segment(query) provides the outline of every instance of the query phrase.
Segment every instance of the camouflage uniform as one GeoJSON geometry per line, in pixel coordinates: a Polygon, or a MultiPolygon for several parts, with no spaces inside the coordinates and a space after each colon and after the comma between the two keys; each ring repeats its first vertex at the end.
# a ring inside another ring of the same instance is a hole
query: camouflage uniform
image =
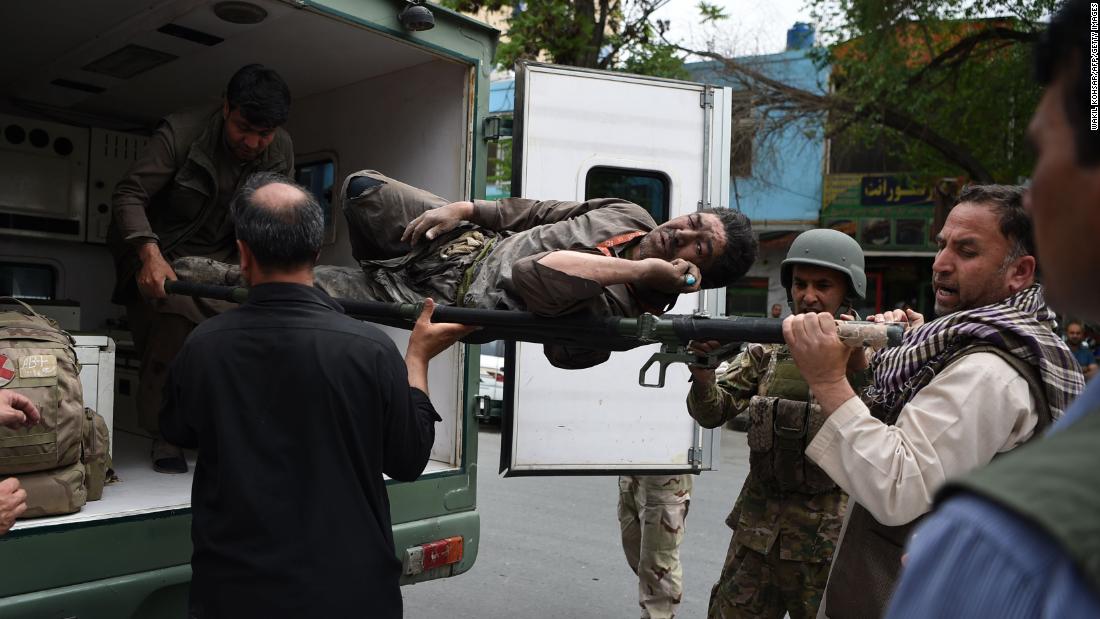
{"type": "Polygon", "coordinates": [[[785,346],[752,344],[732,361],[726,372],[718,377],[715,387],[707,388],[697,382],[688,396],[689,413],[704,427],[717,427],[743,411],[750,410],[750,473],[726,523],[734,531],[720,579],[712,589],[708,612],[709,618],[750,617],[781,617],[788,612],[793,619],[815,616],[822,597],[848,497],[801,454],[823,420],[817,407],[806,406],[812,399],[785,346]],[[777,399],[806,408],[806,423],[786,446],[781,432],[788,424],[764,415],[777,399]],[[787,467],[776,464],[772,452],[759,451],[760,436],[775,441],[775,449],[787,448],[800,468],[792,478],[787,467]]]}
{"type": "Polygon", "coordinates": [[[685,474],[669,476],[623,476],[619,478],[619,494],[618,511],[624,551],[629,565],[639,578],[639,602],[642,619],[667,619],[673,617],[682,597],[682,572],[678,549],[685,534],[685,522],[689,508],[692,476],[685,474]]]}

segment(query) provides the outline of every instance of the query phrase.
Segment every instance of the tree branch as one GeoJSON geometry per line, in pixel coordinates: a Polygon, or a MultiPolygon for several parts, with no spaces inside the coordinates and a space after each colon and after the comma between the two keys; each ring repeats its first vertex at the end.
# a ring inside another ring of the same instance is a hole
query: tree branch
{"type": "Polygon", "coordinates": [[[641,33],[643,28],[648,25],[649,19],[654,12],[661,7],[667,4],[668,0],[658,0],[652,2],[643,4],[642,12],[640,16],[636,19],[627,23],[623,29],[622,33],[615,41],[612,45],[609,53],[607,54],[606,59],[615,58],[625,45],[629,42],[635,41],[641,33]]]}
{"type": "Polygon", "coordinates": [[[977,182],[992,182],[992,174],[967,148],[937,133],[933,128],[901,111],[886,105],[874,107],[863,107],[851,100],[835,94],[819,94],[785,84],[741,63],[716,53],[692,50],[673,44],[682,51],[717,61],[723,65],[728,73],[739,75],[742,83],[765,87],[761,100],[766,106],[769,101],[793,104],[797,113],[805,116],[815,113],[826,113],[839,116],[842,123],[851,118],[855,121],[876,119],[883,125],[926,144],[944,157],[964,170],[977,182]]]}
{"type": "Polygon", "coordinates": [[[980,44],[991,41],[1011,41],[1017,43],[1032,43],[1038,39],[1038,32],[1020,31],[1002,27],[996,27],[982,30],[961,39],[955,44],[934,58],[918,72],[908,79],[908,86],[914,86],[920,83],[926,75],[946,66],[956,66],[965,62],[980,44]]]}

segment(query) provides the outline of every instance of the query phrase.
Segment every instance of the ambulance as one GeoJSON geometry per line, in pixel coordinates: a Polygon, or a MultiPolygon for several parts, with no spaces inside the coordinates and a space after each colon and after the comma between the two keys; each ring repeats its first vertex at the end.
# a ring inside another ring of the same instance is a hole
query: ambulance
{"type": "MultiPolygon", "coordinates": [[[[493,54],[500,34],[492,27],[442,7],[395,0],[13,0],[0,5],[5,34],[0,40],[0,296],[18,296],[76,336],[85,404],[108,420],[116,481],[76,514],[22,520],[0,540],[0,616],[6,619],[180,617],[185,613],[190,577],[190,475],[156,474],[149,465],[149,439],[137,424],[135,403],[139,366],[122,307],[110,303],[115,268],[105,245],[113,186],[138,157],[158,119],[178,109],[218,103],[227,80],[241,65],[257,62],[277,69],[294,95],[287,129],[294,140],[297,180],[317,195],[326,209],[326,237],[321,263],[352,265],[348,233],[335,192],[346,175],[366,167],[455,200],[484,197],[488,145],[513,140],[513,196],[571,200],[617,195],[643,204],[661,221],[705,207],[729,206],[730,91],[708,85],[533,63],[517,66],[514,132],[510,137],[488,113],[493,54]]],[[[614,354],[609,362],[581,372],[551,368],[537,344],[505,345],[501,467],[488,475],[679,473],[711,469],[718,460],[718,433],[700,428],[682,410],[688,384],[686,367],[673,367],[663,390],[639,386],[638,372],[653,348],[614,354]]],[[[477,491],[479,352],[477,346],[457,345],[433,361],[429,380],[433,403],[442,416],[427,471],[415,482],[389,482],[394,538],[405,584],[459,575],[475,564],[480,537],[477,491]]],[[[723,314],[723,291],[682,295],[673,312],[723,314]]],[[[386,328],[401,348],[408,332],[386,328]]]]}

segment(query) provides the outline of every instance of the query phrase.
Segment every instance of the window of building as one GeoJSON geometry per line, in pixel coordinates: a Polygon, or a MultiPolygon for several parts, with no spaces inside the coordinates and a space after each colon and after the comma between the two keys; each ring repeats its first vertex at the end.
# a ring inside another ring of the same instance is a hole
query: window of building
{"type": "Polygon", "coordinates": [[[744,277],[726,288],[726,315],[732,315],[754,317],[768,317],[768,279],[764,277],[744,277]]]}
{"type": "Polygon", "coordinates": [[[12,297],[37,301],[52,300],[56,299],[57,289],[57,273],[53,266],[41,264],[19,263],[0,263],[0,296],[12,297]]]}
{"type": "Polygon", "coordinates": [[[320,204],[324,213],[325,229],[325,243],[335,242],[335,222],[333,216],[333,190],[336,166],[334,158],[319,158],[304,161],[295,165],[294,180],[313,194],[320,204]]]}
{"type": "Polygon", "coordinates": [[[899,219],[895,221],[895,234],[896,232],[895,244],[902,246],[922,246],[927,244],[928,233],[925,232],[927,220],[923,219],[899,219]]]}
{"type": "Polygon", "coordinates": [[[588,171],[585,181],[585,199],[612,197],[624,199],[639,205],[646,209],[658,224],[668,221],[670,213],[670,179],[662,172],[602,166],[596,166],[588,171]]]}
{"type": "Polygon", "coordinates": [[[864,246],[884,246],[890,244],[891,238],[891,220],[887,218],[862,218],[860,221],[860,237],[861,241],[864,246]]]}

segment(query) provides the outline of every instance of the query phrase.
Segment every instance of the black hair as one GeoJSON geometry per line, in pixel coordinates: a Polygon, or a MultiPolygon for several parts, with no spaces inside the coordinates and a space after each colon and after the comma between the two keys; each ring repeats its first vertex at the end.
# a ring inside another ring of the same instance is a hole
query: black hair
{"type": "Polygon", "coordinates": [[[1100,163],[1100,131],[1092,131],[1090,117],[1090,70],[1091,46],[1089,25],[1091,18],[1091,3],[1083,0],[1069,0],[1055,13],[1047,30],[1041,34],[1035,49],[1035,77],[1040,84],[1048,86],[1065,71],[1064,110],[1068,123],[1073,131],[1076,148],[1076,162],[1083,166],[1094,166],[1100,163]]]}
{"type": "Polygon", "coordinates": [[[961,191],[956,204],[967,202],[984,205],[990,208],[998,217],[1000,232],[1010,243],[1010,251],[1006,259],[1006,264],[1026,255],[1036,256],[1032,219],[1023,206],[1024,188],[1020,186],[989,184],[987,185],[968,185],[961,191]]]}
{"type": "Polygon", "coordinates": [[[321,247],[324,231],[324,219],[322,209],[313,194],[281,174],[270,172],[261,172],[251,175],[231,202],[231,214],[234,224],[237,238],[247,244],[261,267],[287,270],[313,264],[321,247]],[[299,189],[301,198],[287,203],[274,204],[255,200],[256,191],[275,182],[299,189]]]}
{"type": "Polygon", "coordinates": [[[758,244],[752,232],[750,220],[741,211],[727,208],[705,208],[698,211],[699,213],[715,215],[721,220],[726,238],[725,249],[710,266],[700,269],[702,280],[702,287],[707,289],[728,286],[744,276],[757,258],[758,244]]]}
{"type": "Polygon", "coordinates": [[[238,70],[229,80],[226,90],[226,100],[231,111],[238,108],[243,117],[251,124],[259,128],[274,128],[285,124],[289,116],[291,97],[289,88],[281,76],[274,70],[259,64],[249,64],[238,70]]]}

